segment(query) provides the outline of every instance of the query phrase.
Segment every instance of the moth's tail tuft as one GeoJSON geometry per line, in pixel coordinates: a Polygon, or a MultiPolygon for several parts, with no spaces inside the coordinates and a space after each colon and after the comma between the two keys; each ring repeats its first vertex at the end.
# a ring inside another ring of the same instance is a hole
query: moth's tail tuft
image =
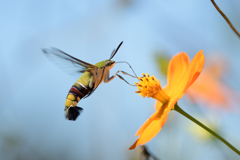
{"type": "Polygon", "coordinates": [[[75,106],[69,106],[71,107],[67,108],[66,113],[66,117],[68,120],[72,120],[75,121],[76,119],[80,114],[82,112],[83,108],[75,106]]]}

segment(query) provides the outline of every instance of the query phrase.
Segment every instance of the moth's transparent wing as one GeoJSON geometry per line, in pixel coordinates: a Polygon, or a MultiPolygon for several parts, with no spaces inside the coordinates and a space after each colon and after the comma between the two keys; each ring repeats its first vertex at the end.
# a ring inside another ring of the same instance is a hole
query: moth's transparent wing
{"type": "Polygon", "coordinates": [[[97,70],[97,67],[91,64],[78,59],[60,50],[55,48],[50,48],[52,49],[42,49],[46,56],[51,60],[57,65],[61,68],[63,68],[67,73],[71,74],[78,73],[82,73],[86,71],[87,69],[92,70],[90,69],[97,70]]]}

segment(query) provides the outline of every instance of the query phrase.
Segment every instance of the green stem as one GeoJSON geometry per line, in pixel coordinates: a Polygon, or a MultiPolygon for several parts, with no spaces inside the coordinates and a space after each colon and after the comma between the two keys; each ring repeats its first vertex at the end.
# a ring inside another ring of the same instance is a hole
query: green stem
{"type": "Polygon", "coordinates": [[[210,133],[221,141],[225,144],[235,152],[239,155],[240,155],[240,151],[238,150],[228,142],[220,136],[207,127],[191,116],[180,108],[177,103],[176,103],[174,107],[174,110],[178,112],[190,120],[197,124],[204,129],[210,133]]]}

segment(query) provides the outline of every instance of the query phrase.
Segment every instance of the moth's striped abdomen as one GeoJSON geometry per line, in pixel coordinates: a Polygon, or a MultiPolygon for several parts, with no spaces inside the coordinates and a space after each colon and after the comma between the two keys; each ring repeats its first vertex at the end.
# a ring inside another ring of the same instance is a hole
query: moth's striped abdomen
{"type": "Polygon", "coordinates": [[[89,91],[88,87],[84,86],[84,85],[77,81],[74,84],[69,91],[67,96],[65,106],[66,114],[66,118],[70,120],[75,120],[83,109],[81,107],[77,107],[77,103],[86,95],[87,95],[89,91]]]}

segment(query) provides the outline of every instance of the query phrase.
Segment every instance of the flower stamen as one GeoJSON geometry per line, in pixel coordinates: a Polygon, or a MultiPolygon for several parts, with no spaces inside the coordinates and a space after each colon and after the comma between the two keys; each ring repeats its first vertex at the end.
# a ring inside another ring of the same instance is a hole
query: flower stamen
{"type": "Polygon", "coordinates": [[[138,84],[137,82],[136,84],[138,87],[138,91],[135,92],[138,93],[144,97],[145,99],[146,95],[148,98],[151,97],[159,101],[164,104],[165,102],[166,104],[170,97],[165,93],[160,84],[160,81],[156,79],[152,74],[151,78],[147,72],[147,77],[143,72],[143,77],[141,78],[139,77],[138,79],[140,80],[138,84]]]}

